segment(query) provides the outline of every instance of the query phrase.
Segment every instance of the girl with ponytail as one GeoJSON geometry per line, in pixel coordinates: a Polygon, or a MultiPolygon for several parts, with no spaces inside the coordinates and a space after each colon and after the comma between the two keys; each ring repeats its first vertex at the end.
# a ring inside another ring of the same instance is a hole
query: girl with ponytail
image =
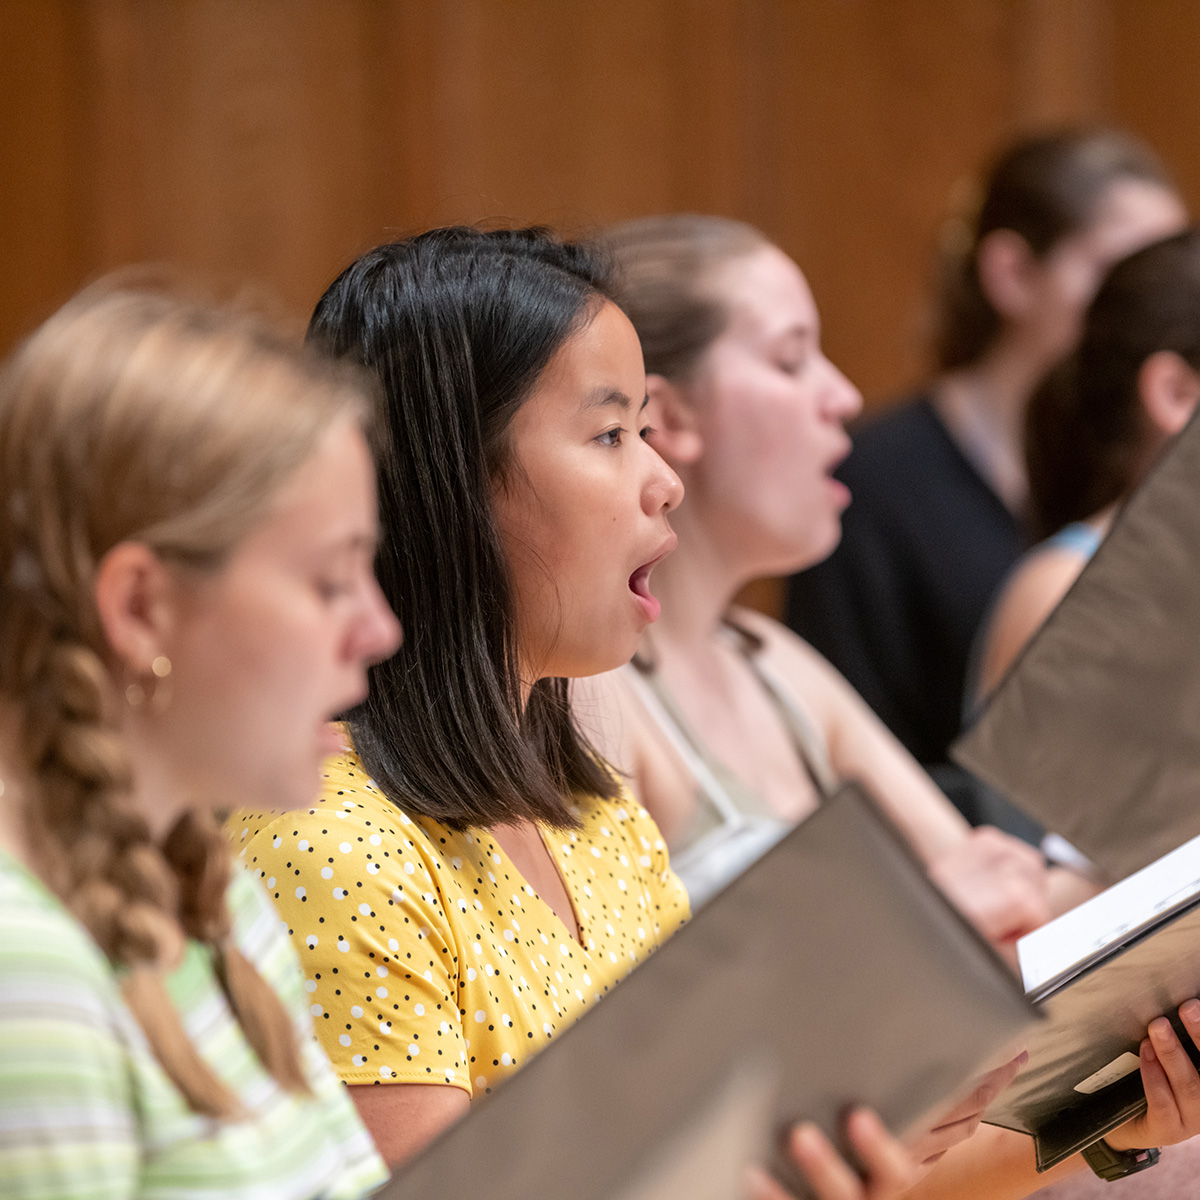
{"type": "Polygon", "coordinates": [[[380,1182],[384,1167],[311,1035],[311,1017],[294,956],[267,900],[232,862],[213,810],[250,799],[279,808],[302,806],[317,789],[329,716],[363,699],[367,663],[394,651],[399,631],[374,582],[375,497],[363,428],[370,395],[348,371],[299,353],[247,318],[159,292],[110,286],[85,291],[31,336],[0,374],[0,1194],[16,1196],[356,1196],[380,1182]]]}

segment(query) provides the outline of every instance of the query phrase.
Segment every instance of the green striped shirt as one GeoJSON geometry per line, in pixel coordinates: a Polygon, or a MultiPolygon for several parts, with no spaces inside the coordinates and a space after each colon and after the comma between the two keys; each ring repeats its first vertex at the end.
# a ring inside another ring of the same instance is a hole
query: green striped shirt
{"type": "Polygon", "coordinates": [[[279,1088],[248,1045],[216,979],[209,949],[189,941],[183,962],[168,978],[169,991],[195,1046],[226,1083],[242,1098],[250,1119],[223,1123],[193,1113],[163,1072],[121,997],[112,967],[83,928],[31,873],[0,851],[0,1197],[105,1200],[120,1198],[252,1200],[362,1196],[383,1182],[386,1172],[345,1091],[313,1038],[306,987],[283,925],[256,883],[237,868],[227,896],[234,919],[233,939],[292,1011],[314,1097],[296,1097],[279,1088]]]}

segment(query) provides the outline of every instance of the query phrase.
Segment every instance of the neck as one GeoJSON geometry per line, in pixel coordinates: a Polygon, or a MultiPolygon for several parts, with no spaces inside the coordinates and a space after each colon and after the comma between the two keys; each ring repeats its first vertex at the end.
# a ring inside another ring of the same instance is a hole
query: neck
{"type": "Polygon", "coordinates": [[[195,805],[194,788],[176,771],[160,750],[158,741],[145,726],[142,720],[131,720],[124,732],[133,771],[132,802],[137,811],[147,822],[151,838],[157,844],[161,844],[183,813],[195,805]]]}
{"type": "Polygon", "coordinates": [[[28,865],[28,850],[21,805],[25,790],[24,776],[19,749],[19,720],[9,705],[0,702],[0,847],[28,865]]]}
{"type": "Polygon", "coordinates": [[[679,536],[678,548],[655,569],[651,587],[662,604],[662,613],[651,634],[653,641],[685,648],[692,653],[711,645],[719,630],[723,618],[740,588],[760,573],[720,536],[720,523],[704,520],[698,496],[672,515],[672,523],[679,536]]]}
{"type": "Polygon", "coordinates": [[[1024,507],[1028,487],[1023,458],[1023,424],[1029,398],[1048,368],[1039,356],[1033,354],[1015,335],[1001,336],[979,361],[944,376],[937,385],[935,403],[941,416],[960,447],[1004,502],[1015,511],[1024,507]]]}

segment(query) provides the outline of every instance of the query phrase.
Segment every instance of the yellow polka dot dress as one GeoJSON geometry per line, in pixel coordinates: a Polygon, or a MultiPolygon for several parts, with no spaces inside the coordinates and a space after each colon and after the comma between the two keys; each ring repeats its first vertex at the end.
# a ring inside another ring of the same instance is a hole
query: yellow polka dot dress
{"type": "Polygon", "coordinates": [[[688,918],[687,893],[669,868],[665,845],[651,817],[631,798],[588,801],[576,832],[540,831],[573,905],[580,941],[539,897],[484,829],[456,833],[433,819],[410,817],[386,799],[367,777],[356,756],[348,754],[327,761],[323,793],[314,808],[284,815],[236,813],[229,827],[246,865],[262,879],[281,913],[303,962],[316,1033],[345,1083],[414,1082],[454,1085],[472,1094],[487,1092],[585,1011],[688,918]]]}

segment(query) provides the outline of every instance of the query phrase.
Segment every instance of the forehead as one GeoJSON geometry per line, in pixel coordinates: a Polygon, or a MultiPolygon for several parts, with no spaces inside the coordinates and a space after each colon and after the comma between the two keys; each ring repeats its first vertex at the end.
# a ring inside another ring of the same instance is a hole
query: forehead
{"type": "Polygon", "coordinates": [[[595,396],[618,391],[638,403],[645,394],[645,377],[640,343],[631,323],[622,310],[606,299],[594,312],[557,350],[536,383],[528,399],[514,419],[514,423],[531,420],[550,407],[562,406],[565,412],[575,412],[595,396]]]}
{"type": "Polygon", "coordinates": [[[1104,193],[1094,219],[1081,236],[1104,258],[1112,261],[1152,242],[1180,231],[1186,226],[1187,214],[1179,198],[1167,188],[1151,181],[1132,179],[1120,179],[1111,184],[1104,193]]]}
{"type": "Polygon", "coordinates": [[[775,246],[767,246],[724,264],[713,276],[709,285],[716,297],[729,308],[729,332],[767,338],[795,331],[816,331],[819,321],[814,299],[806,279],[794,261],[775,246]]]}

